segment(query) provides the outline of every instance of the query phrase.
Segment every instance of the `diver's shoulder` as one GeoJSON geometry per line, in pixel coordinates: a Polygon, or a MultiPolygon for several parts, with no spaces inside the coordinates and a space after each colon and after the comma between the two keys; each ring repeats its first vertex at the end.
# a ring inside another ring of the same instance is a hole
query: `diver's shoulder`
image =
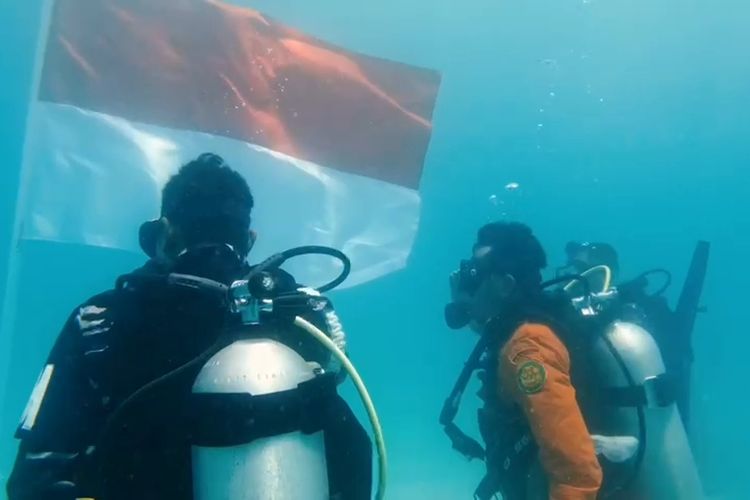
{"type": "Polygon", "coordinates": [[[113,289],[100,292],[91,296],[74,307],[69,316],[69,320],[76,330],[83,330],[87,324],[96,325],[106,320],[111,321],[123,307],[125,302],[117,291],[113,289]]]}
{"type": "Polygon", "coordinates": [[[547,342],[554,341],[559,341],[559,336],[552,325],[538,321],[531,320],[520,323],[512,334],[511,341],[515,340],[530,339],[536,341],[543,341],[547,342]]]}
{"type": "Polygon", "coordinates": [[[122,301],[122,294],[116,289],[113,288],[99,292],[89,297],[78,306],[79,308],[84,307],[98,306],[103,307],[108,306],[110,307],[115,306],[122,301]]]}
{"type": "Polygon", "coordinates": [[[542,322],[530,321],[525,321],[517,326],[510,338],[502,350],[504,357],[512,359],[522,352],[542,354],[547,354],[553,356],[563,355],[567,354],[567,350],[559,335],[552,326],[542,322]]]}
{"type": "Polygon", "coordinates": [[[127,277],[142,274],[154,274],[158,271],[150,261],[144,265],[134,269],[128,273],[124,274],[113,280],[111,286],[92,295],[78,305],[76,310],[83,308],[116,308],[131,303],[134,296],[139,294],[140,289],[133,287],[120,287],[119,281],[127,277]]]}

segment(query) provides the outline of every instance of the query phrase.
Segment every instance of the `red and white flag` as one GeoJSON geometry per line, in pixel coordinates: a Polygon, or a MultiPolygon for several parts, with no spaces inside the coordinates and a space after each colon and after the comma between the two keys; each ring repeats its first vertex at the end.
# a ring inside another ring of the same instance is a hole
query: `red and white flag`
{"type": "MultiPolygon", "coordinates": [[[[437,72],[349,52],[284,26],[255,11],[212,0],[57,0],[52,13],[38,94],[31,107],[26,150],[27,190],[22,237],[137,250],[137,228],[142,221],[159,216],[160,188],[179,166],[203,152],[215,152],[246,177],[256,199],[255,227],[261,235],[253,255],[258,259],[292,246],[307,244],[327,245],[341,249],[351,257],[354,269],[348,285],[359,284],[403,267],[409,254],[418,225],[420,209],[419,183],[432,128],[431,120],[440,80],[437,72]]],[[[312,283],[324,281],[334,272],[330,263],[309,260],[303,280],[312,283]]]]}

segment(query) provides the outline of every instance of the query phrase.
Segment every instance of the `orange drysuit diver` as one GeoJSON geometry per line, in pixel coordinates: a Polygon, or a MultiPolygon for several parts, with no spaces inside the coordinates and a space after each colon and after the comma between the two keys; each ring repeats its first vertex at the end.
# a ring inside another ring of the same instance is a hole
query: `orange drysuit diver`
{"type": "Polygon", "coordinates": [[[539,271],[546,265],[546,255],[529,228],[521,224],[498,222],[481,227],[471,260],[461,262],[461,268],[451,275],[452,302],[446,308],[446,323],[455,329],[471,325],[481,336],[441,412],[440,420],[455,449],[470,458],[480,458],[486,462],[487,472],[474,494],[476,500],[491,500],[500,492],[504,500],[680,499],[700,499],[700,483],[659,350],[652,336],[637,323],[630,307],[605,288],[601,294],[572,297],[562,290],[547,292],[539,271]],[[479,394],[484,403],[477,415],[484,446],[464,434],[453,422],[468,381],[476,370],[483,384],[479,394]]]}
{"type": "Polygon", "coordinates": [[[497,396],[509,404],[517,404],[522,410],[539,450],[539,458],[548,481],[549,499],[554,500],[595,500],[602,481],[602,471],[597,459],[593,443],[577,401],[570,374],[570,357],[566,348],[556,335],[548,326],[538,323],[522,323],[500,351],[497,372],[499,392],[497,396]]]}

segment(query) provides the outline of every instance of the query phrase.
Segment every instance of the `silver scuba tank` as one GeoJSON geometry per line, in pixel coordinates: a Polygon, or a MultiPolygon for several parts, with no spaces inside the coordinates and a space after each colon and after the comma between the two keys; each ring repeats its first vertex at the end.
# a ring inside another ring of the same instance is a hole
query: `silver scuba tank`
{"type": "MultiPolygon", "coordinates": [[[[328,500],[329,492],[324,436],[322,430],[310,435],[297,431],[252,440],[248,443],[222,447],[192,446],[192,458],[194,499],[200,500],[328,500]]],[[[308,363],[296,352],[278,341],[262,338],[238,340],[221,350],[208,360],[196,378],[192,390],[194,394],[247,394],[259,396],[297,389],[298,385],[315,377],[314,365],[308,363]]],[[[215,426],[221,426],[223,422],[217,421],[215,426]]]]}
{"type": "MultiPolygon", "coordinates": [[[[665,397],[660,385],[665,374],[665,368],[659,348],[650,333],[634,323],[616,321],[608,326],[603,337],[597,340],[593,353],[594,368],[600,384],[605,387],[623,388],[634,384],[643,388],[641,392],[645,399],[641,414],[645,425],[645,436],[641,435],[639,418],[633,408],[611,408],[607,420],[619,422],[618,434],[646,440],[642,460],[634,480],[624,493],[627,498],[690,500],[703,498],[703,490],[684,427],[673,398],[665,397]]],[[[607,461],[606,457],[599,456],[601,461],[607,461]]]]}

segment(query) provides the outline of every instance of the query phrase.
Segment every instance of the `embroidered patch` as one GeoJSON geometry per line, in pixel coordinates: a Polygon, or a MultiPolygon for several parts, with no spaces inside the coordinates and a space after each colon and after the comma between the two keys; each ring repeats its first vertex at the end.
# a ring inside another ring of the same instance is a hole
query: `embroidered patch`
{"type": "Polygon", "coordinates": [[[526,394],[534,394],[540,392],[545,386],[547,376],[545,368],[541,363],[534,361],[525,361],[518,369],[517,373],[519,389],[526,394]]]}

